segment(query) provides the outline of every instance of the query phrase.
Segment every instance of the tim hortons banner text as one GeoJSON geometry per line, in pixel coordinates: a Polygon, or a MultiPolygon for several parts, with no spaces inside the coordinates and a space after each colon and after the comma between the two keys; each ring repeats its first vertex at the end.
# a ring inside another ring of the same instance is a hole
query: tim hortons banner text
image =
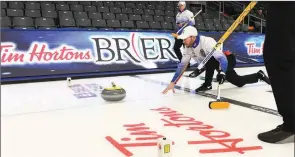
{"type": "MultiPolygon", "coordinates": [[[[150,32],[104,31],[86,31],[64,30],[3,30],[1,33],[1,74],[2,78],[19,78],[29,76],[49,76],[73,74],[114,72],[127,73],[134,71],[141,71],[162,69],[169,68],[173,68],[177,66],[178,60],[173,50],[174,39],[169,32],[150,32]]],[[[236,55],[238,64],[254,64],[263,63],[262,51],[264,35],[258,34],[233,33],[226,41],[223,45],[223,50],[229,50],[236,55]]],[[[210,36],[217,40],[222,36],[222,33],[214,32],[201,32],[201,35],[210,36]]]]}

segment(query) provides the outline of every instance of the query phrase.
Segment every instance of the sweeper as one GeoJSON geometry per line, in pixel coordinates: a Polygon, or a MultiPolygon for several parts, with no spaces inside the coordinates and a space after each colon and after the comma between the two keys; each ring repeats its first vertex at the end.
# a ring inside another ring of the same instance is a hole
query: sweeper
{"type": "MultiPolygon", "coordinates": [[[[214,70],[218,70],[217,78],[218,84],[223,84],[226,79],[234,84],[238,86],[242,86],[246,83],[251,83],[258,82],[258,79],[261,79],[269,83],[267,76],[261,71],[252,75],[251,78],[253,80],[244,81],[248,79],[248,76],[239,76],[233,69],[235,65],[235,58],[233,54],[227,53],[222,52],[221,47],[213,53],[213,55],[203,68],[194,72],[195,76],[199,75],[206,70],[211,76],[207,75],[208,84],[202,85],[201,91],[200,88],[196,89],[196,92],[203,91],[210,89],[212,89],[211,84],[214,72],[214,70]],[[240,82],[234,82],[238,80],[240,82]]],[[[192,26],[187,26],[183,31],[181,35],[178,36],[179,39],[183,39],[185,47],[182,60],[177,69],[171,82],[168,86],[163,92],[165,94],[172,89],[174,93],[174,87],[176,83],[182,75],[186,68],[192,58],[198,63],[202,62],[215,46],[217,42],[213,38],[204,36],[200,36],[196,28],[192,26]]],[[[220,102],[220,98],[218,98],[217,101],[220,102]]],[[[220,92],[217,93],[220,95],[220,92]]]]}

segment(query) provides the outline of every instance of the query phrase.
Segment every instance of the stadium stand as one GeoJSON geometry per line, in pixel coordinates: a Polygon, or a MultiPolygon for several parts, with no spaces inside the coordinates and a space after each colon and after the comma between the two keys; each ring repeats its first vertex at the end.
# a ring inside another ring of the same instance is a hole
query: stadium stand
{"type": "MultiPolygon", "coordinates": [[[[96,29],[107,30],[111,30],[115,29],[120,30],[156,30],[171,31],[175,30],[175,16],[177,13],[177,1],[125,1],[108,1],[110,2],[102,1],[51,1],[22,2],[12,1],[1,1],[1,28],[20,29],[63,29],[68,28],[96,30],[96,29]]],[[[218,9],[208,6],[204,12],[195,18],[197,28],[201,31],[218,31],[222,32],[227,30],[233,22],[233,18],[224,16],[218,9]]],[[[248,32],[248,24],[242,24],[234,31],[241,32],[248,32]]],[[[193,4],[186,7],[196,14],[200,8],[193,4]]]]}

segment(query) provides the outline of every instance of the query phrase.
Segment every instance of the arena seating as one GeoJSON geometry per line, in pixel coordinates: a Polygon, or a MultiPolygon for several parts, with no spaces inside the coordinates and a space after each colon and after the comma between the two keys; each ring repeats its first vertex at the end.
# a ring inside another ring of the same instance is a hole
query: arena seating
{"type": "MultiPolygon", "coordinates": [[[[47,2],[41,1],[31,2],[1,1],[1,28],[16,29],[77,29],[97,30],[95,29],[106,30],[156,30],[171,31],[175,30],[175,16],[177,13],[177,1],[129,1],[120,2],[118,1],[57,1],[47,2]]],[[[234,21],[223,16],[219,21],[218,11],[205,12],[195,18],[197,28],[201,31],[226,31],[234,21]]],[[[248,25],[242,24],[235,30],[241,32],[248,32],[248,25]]],[[[192,12],[196,13],[199,9],[195,7],[187,6],[192,12]]]]}

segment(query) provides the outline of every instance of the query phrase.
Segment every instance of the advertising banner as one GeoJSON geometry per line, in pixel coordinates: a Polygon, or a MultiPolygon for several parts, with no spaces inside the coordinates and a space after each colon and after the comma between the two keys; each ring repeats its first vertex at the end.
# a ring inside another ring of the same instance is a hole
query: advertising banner
{"type": "MultiPolygon", "coordinates": [[[[173,50],[174,39],[169,32],[139,32],[117,31],[104,31],[48,30],[3,30],[1,33],[1,75],[2,79],[9,78],[18,78],[30,76],[36,77],[41,76],[45,76],[52,77],[60,75],[89,73],[97,73],[102,74],[106,72],[123,73],[129,73],[133,71],[144,71],[153,69],[155,70],[171,68],[175,68],[179,62],[173,50]]],[[[264,35],[258,34],[233,33],[226,41],[223,46],[223,50],[230,50],[236,55],[238,64],[252,64],[263,63],[262,54],[264,35]]],[[[216,32],[201,32],[200,35],[210,36],[217,40],[222,36],[222,33],[216,32]]]]}

